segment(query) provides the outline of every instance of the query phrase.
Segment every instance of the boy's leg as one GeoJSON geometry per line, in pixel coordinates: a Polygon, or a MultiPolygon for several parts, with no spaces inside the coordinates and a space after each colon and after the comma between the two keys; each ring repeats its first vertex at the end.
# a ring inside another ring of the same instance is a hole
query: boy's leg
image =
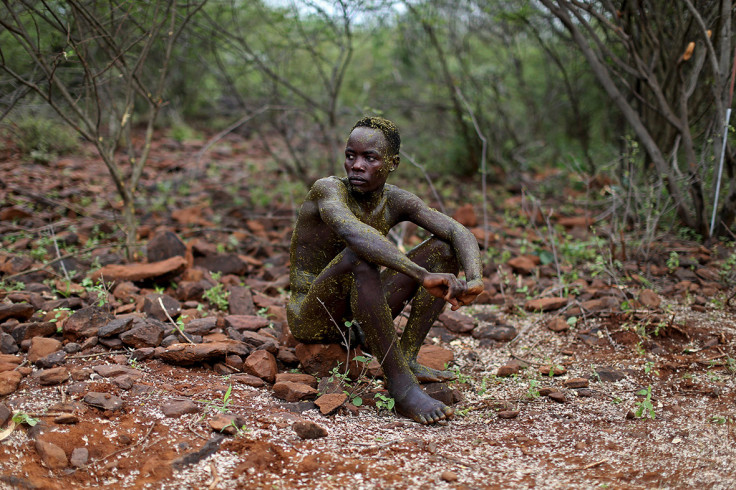
{"type": "MultiPolygon", "coordinates": [[[[391,270],[386,270],[382,277],[388,301],[392,308],[393,317],[398,315],[407,301],[412,300],[411,313],[401,338],[400,345],[409,366],[420,381],[427,382],[447,381],[456,378],[452,372],[432,369],[417,363],[417,354],[427,334],[443,309],[446,303],[444,299],[432,296],[425,289],[420,287],[409,277],[391,270]]],[[[407,254],[409,258],[429,271],[458,274],[459,266],[451,246],[445,242],[436,238],[430,238],[413,249],[407,254]]]]}
{"type": "Polygon", "coordinates": [[[437,423],[453,415],[454,411],[442,403],[432,398],[421,389],[405,357],[394,329],[392,312],[383,293],[383,285],[378,266],[356,258],[353,267],[354,280],[350,298],[353,317],[363,330],[368,348],[380,362],[386,378],[389,392],[396,402],[396,408],[398,412],[423,424],[437,423]]]}

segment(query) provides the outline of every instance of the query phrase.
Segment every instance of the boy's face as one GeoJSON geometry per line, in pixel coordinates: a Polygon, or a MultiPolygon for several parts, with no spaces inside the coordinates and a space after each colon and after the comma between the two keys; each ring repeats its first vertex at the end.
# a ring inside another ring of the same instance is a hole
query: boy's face
{"type": "Polygon", "coordinates": [[[366,127],[357,127],[351,133],[346,144],[344,165],[348,179],[353,189],[362,193],[370,192],[381,189],[385,183],[390,172],[395,169],[398,162],[396,155],[389,155],[388,144],[384,135],[380,130],[366,127]]]}

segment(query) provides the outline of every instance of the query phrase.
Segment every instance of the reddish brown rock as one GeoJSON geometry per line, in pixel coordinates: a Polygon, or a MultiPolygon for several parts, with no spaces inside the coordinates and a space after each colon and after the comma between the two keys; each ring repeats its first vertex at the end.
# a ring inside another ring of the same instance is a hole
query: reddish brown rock
{"type": "Polygon", "coordinates": [[[20,372],[12,370],[13,371],[7,371],[0,374],[0,396],[4,396],[12,393],[17,390],[18,387],[23,376],[20,372]]]}
{"type": "Polygon", "coordinates": [[[348,374],[352,379],[356,379],[360,375],[363,370],[363,363],[354,361],[354,357],[362,355],[361,349],[352,349],[349,354],[340,344],[300,344],[295,347],[295,354],[301,363],[304,371],[308,373],[321,378],[329,375],[332,369],[340,365],[340,371],[345,373],[345,363],[349,360],[348,374]]]}
{"type": "Polygon", "coordinates": [[[23,323],[14,327],[12,331],[12,335],[15,341],[19,344],[24,341],[38,336],[43,337],[50,336],[56,333],[57,327],[54,322],[36,322],[32,323],[23,323]]]}
{"type": "Polygon", "coordinates": [[[536,266],[535,262],[530,258],[526,256],[521,256],[510,259],[507,263],[510,267],[511,266],[515,273],[520,274],[526,275],[530,275],[533,271],[536,266]]]}
{"type": "Polygon", "coordinates": [[[122,333],[119,337],[122,343],[135,349],[149,347],[154,348],[160,345],[166,333],[167,329],[164,324],[154,319],[149,319],[145,321],[139,321],[130,329],[122,333]]]}
{"type": "Polygon", "coordinates": [[[44,464],[49,468],[55,470],[65,468],[68,466],[69,462],[64,451],[58,446],[52,443],[37,439],[35,443],[36,449],[44,464]]]}
{"type": "Polygon", "coordinates": [[[547,328],[554,332],[564,332],[569,330],[570,326],[563,318],[559,317],[553,317],[547,324],[547,328]]]}
{"type": "Polygon", "coordinates": [[[586,378],[572,378],[567,380],[563,383],[565,387],[574,389],[581,388],[585,388],[589,386],[589,380],[586,378]]]}
{"type": "Polygon", "coordinates": [[[566,306],[568,302],[567,298],[552,297],[550,298],[545,298],[531,299],[526,302],[524,307],[528,311],[539,311],[546,312],[556,310],[566,306]]]}
{"type": "Polygon", "coordinates": [[[242,286],[230,286],[228,289],[230,293],[228,301],[229,301],[229,311],[231,315],[256,315],[256,310],[250,289],[242,286]]]}
{"type": "Polygon", "coordinates": [[[69,374],[68,370],[64,367],[55,367],[57,368],[52,368],[42,371],[39,376],[39,383],[42,385],[55,385],[63,383],[69,379],[69,374]]]}
{"type": "Polygon", "coordinates": [[[166,417],[175,418],[181,417],[182,415],[202,412],[200,408],[197,404],[190,400],[176,400],[164,404],[161,409],[166,417]]]}
{"type": "Polygon", "coordinates": [[[650,289],[645,289],[641,291],[639,296],[639,300],[641,304],[648,308],[655,309],[659,307],[661,303],[661,299],[659,295],[650,289]]]}
{"type": "Polygon", "coordinates": [[[204,269],[211,272],[217,272],[226,275],[231,274],[239,276],[244,275],[247,271],[248,267],[247,263],[236,254],[220,254],[218,255],[200,257],[195,257],[194,264],[196,267],[204,269]]]}
{"type": "Polygon", "coordinates": [[[169,317],[175,320],[181,311],[181,305],[176,299],[164,294],[153,293],[145,296],[143,306],[143,310],[148,316],[156,319],[162,322],[167,322],[169,317]]]}
{"type": "Polygon", "coordinates": [[[18,303],[14,304],[0,304],[0,324],[9,318],[14,318],[22,322],[26,321],[32,317],[36,310],[31,304],[25,303],[18,303]]]}
{"type": "Polygon", "coordinates": [[[311,399],[317,396],[317,390],[310,386],[302,383],[287,381],[281,381],[275,383],[273,387],[274,395],[278,398],[290,402],[294,402],[311,399]]]}
{"type": "Polygon", "coordinates": [[[116,396],[108,393],[90,392],[84,396],[83,401],[89,405],[104,410],[117,411],[123,408],[123,400],[116,396]]]}
{"type": "Polygon", "coordinates": [[[619,311],[620,307],[620,301],[616,298],[612,296],[606,296],[599,298],[586,301],[581,304],[581,307],[586,311],[590,313],[596,313],[604,311],[619,311]]]}
{"type": "Polygon", "coordinates": [[[156,233],[148,243],[146,247],[147,258],[149,263],[159,262],[176,256],[185,257],[187,251],[186,246],[176,234],[167,230],[156,233]]]}
{"type": "Polygon", "coordinates": [[[448,330],[458,333],[466,333],[472,331],[475,327],[475,319],[458,311],[447,310],[440,315],[439,319],[448,330]]]}
{"type": "Polygon", "coordinates": [[[313,376],[308,374],[296,373],[280,373],[276,375],[276,382],[286,382],[286,381],[305,384],[313,388],[317,388],[318,380],[313,376]]]}
{"type": "Polygon", "coordinates": [[[329,415],[333,413],[347,401],[348,397],[345,393],[329,393],[321,396],[315,400],[315,404],[319,407],[320,411],[323,415],[329,415]]]}
{"type": "Polygon", "coordinates": [[[497,413],[498,417],[502,419],[512,419],[518,417],[520,411],[516,410],[502,410],[497,413]]]}
{"type": "Polygon", "coordinates": [[[81,340],[97,335],[99,329],[113,320],[113,316],[105,309],[95,306],[90,306],[77,311],[65,321],[63,334],[65,339],[74,341],[81,340]]]}
{"type": "Polygon", "coordinates": [[[434,369],[443,370],[447,369],[447,366],[454,360],[454,355],[452,351],[437,345],[423,345],[420,349],[417,358],[418,363],[434,369]]]}
{"type": "Polygon", "coordinates": [[[190,365],[202,362],[208,362],[217,359],[223,359],[230,354],[235,354],[241,356],[249,355],[250,350],[246,345],[241,342],[230,340],[223,340],[225,341],[211,342],[200,344],[174,344],[167,347],[165,351],[160,354],[160,359],[171,364],[182,365],[190,365]]]}
{"type": "Polygon", "coordinates": [[[210,426],[213,431],[230,435],[234,435],[240,429],[246,425],[245,419],[238,415],[221,413],[216,415],[208,421],[210,426]]]}
{"type": "Polygon", "coordinates": [[[567,369],[563,366],[559,365],[544,365],[539,368],[538,372],[543,375],[548,376],[561,376],[567,373],[567,369]]]}
{"type": "Polygon", "coordinates": [[[270,325],[270,321],[266,318],[254,315],[229,315],[224,318],[226,328],[232,328],[239,331],[256,331],[262,328],[266,328],[270,325]]]}
{"type": "Polygon", "coordinates": [[[28,353],[28,361],[34,363],[40,359],[61,349],[62,343],[56,339],[45,337],[33,337],[31,340],[31,344],[28,353]]]}
{"type": "Polygon", "coordinates": [[[313,422],[309,421],[301,421],[299,422],[295,422],[292,427],[298,436],[302,439],[315,439],[319,438],[326,437],[328,434],[327,430],[323,427],[313,422]]]}
{"type": "Polygon", "coordinates": [[[102,278],[106,281],[138,281],[158,279],[165,280],[180,274],[186,269],[187,265],[186,259],[180,256],[176,256],[159,262],[149,263],[136,263],[124,265],[114,264],[107,265],[93,273],[91,277],[94,282],[102,278]]]}
{"type": "Polygon", "coordinates": [[[516,364],[505,364],[507,365],[500,366],[497,371],[496,375],[500,377],[508,377],[519,373],[521,368],[516,364]]]}
{"type": "Polygon", "coordinates": [[[261,378],[248,374],[241,373],[230,376],[230,380],[238,383],[257,388],[264,387],[265,383],[261,378]]]}
{"type": "Polygon", "coordinates": [[[270,352],[263,350],[257,350],[249,355],[244,362],[243,369],[246,373],[251,374],[267,381],[273,383],[278,370],[275,357],[270,352]]]}
{"type": "Polygon", "coordinates": [[[461,224],[466,227],[471,228],[478,226],[478,219],[472,204],[465,204],[457,209],[452,217],[461,224]]]}

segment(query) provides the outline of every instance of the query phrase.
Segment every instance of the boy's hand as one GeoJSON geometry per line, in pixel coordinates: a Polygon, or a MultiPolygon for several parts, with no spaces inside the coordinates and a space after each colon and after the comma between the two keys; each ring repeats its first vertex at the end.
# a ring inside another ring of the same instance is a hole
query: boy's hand
{"type": "Polygon", "coordinates": [[[441,273],[428,273],[422,281],[422,286],[433,296],[444,299],[451,304],[451,308],[453,311],[458,309],[463,303],[457,299],[463,296],[467,289],[467,285],[464,280],[460,279],[453,274],[441,273]]]}
{"type": "Polygon", "coordinates": [[[466,288],[457,298],[458,302],[462,305],[468,305],[472,303],[476,298],[480,294],[484,291],[484,284],[482,279],[476,279],[466,283],[466,288]]]}

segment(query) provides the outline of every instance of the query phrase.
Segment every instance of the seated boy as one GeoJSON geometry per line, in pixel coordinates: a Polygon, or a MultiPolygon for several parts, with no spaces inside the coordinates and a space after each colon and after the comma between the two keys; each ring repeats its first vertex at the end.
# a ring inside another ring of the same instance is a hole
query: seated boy
{"type": "Polygon", "coordinates": [[[481,262],[477,241],[467,229],[449,217],[429,207],[412,193],[386,183],[388,177],[399,165],[400,136],[395,124],[383,118],[367,117],[358,121],[352,129],[345,148],[345,177],[329,177],[318,180],[312,187],[299,211],[291,245],[291,298],[287,308],[289,326],[295,338],[303,343],[339,343],[349,334],[338,330],[348,319],[356,326],[362,343],[381,362],[389,393],[394,399],[397,412],[423,424],[442,423],[455,414],[452,409],[427,395],[417,381],[441,381],[453,378],[450,372],[433,370],[417,363],[417,354],[429,330],[448,301],[454,309],[471,303],[483,290],[481,262]],[[411,221],[434,235],[405,255],[385,237],[393,226],[404,221],[411,221]],[[400,340],[395,331],[393,321],[408,301],[412,301],[411,313],[400,340]],[[457,277],[460,267],[464,271],[466,280],[457,277]]]}

